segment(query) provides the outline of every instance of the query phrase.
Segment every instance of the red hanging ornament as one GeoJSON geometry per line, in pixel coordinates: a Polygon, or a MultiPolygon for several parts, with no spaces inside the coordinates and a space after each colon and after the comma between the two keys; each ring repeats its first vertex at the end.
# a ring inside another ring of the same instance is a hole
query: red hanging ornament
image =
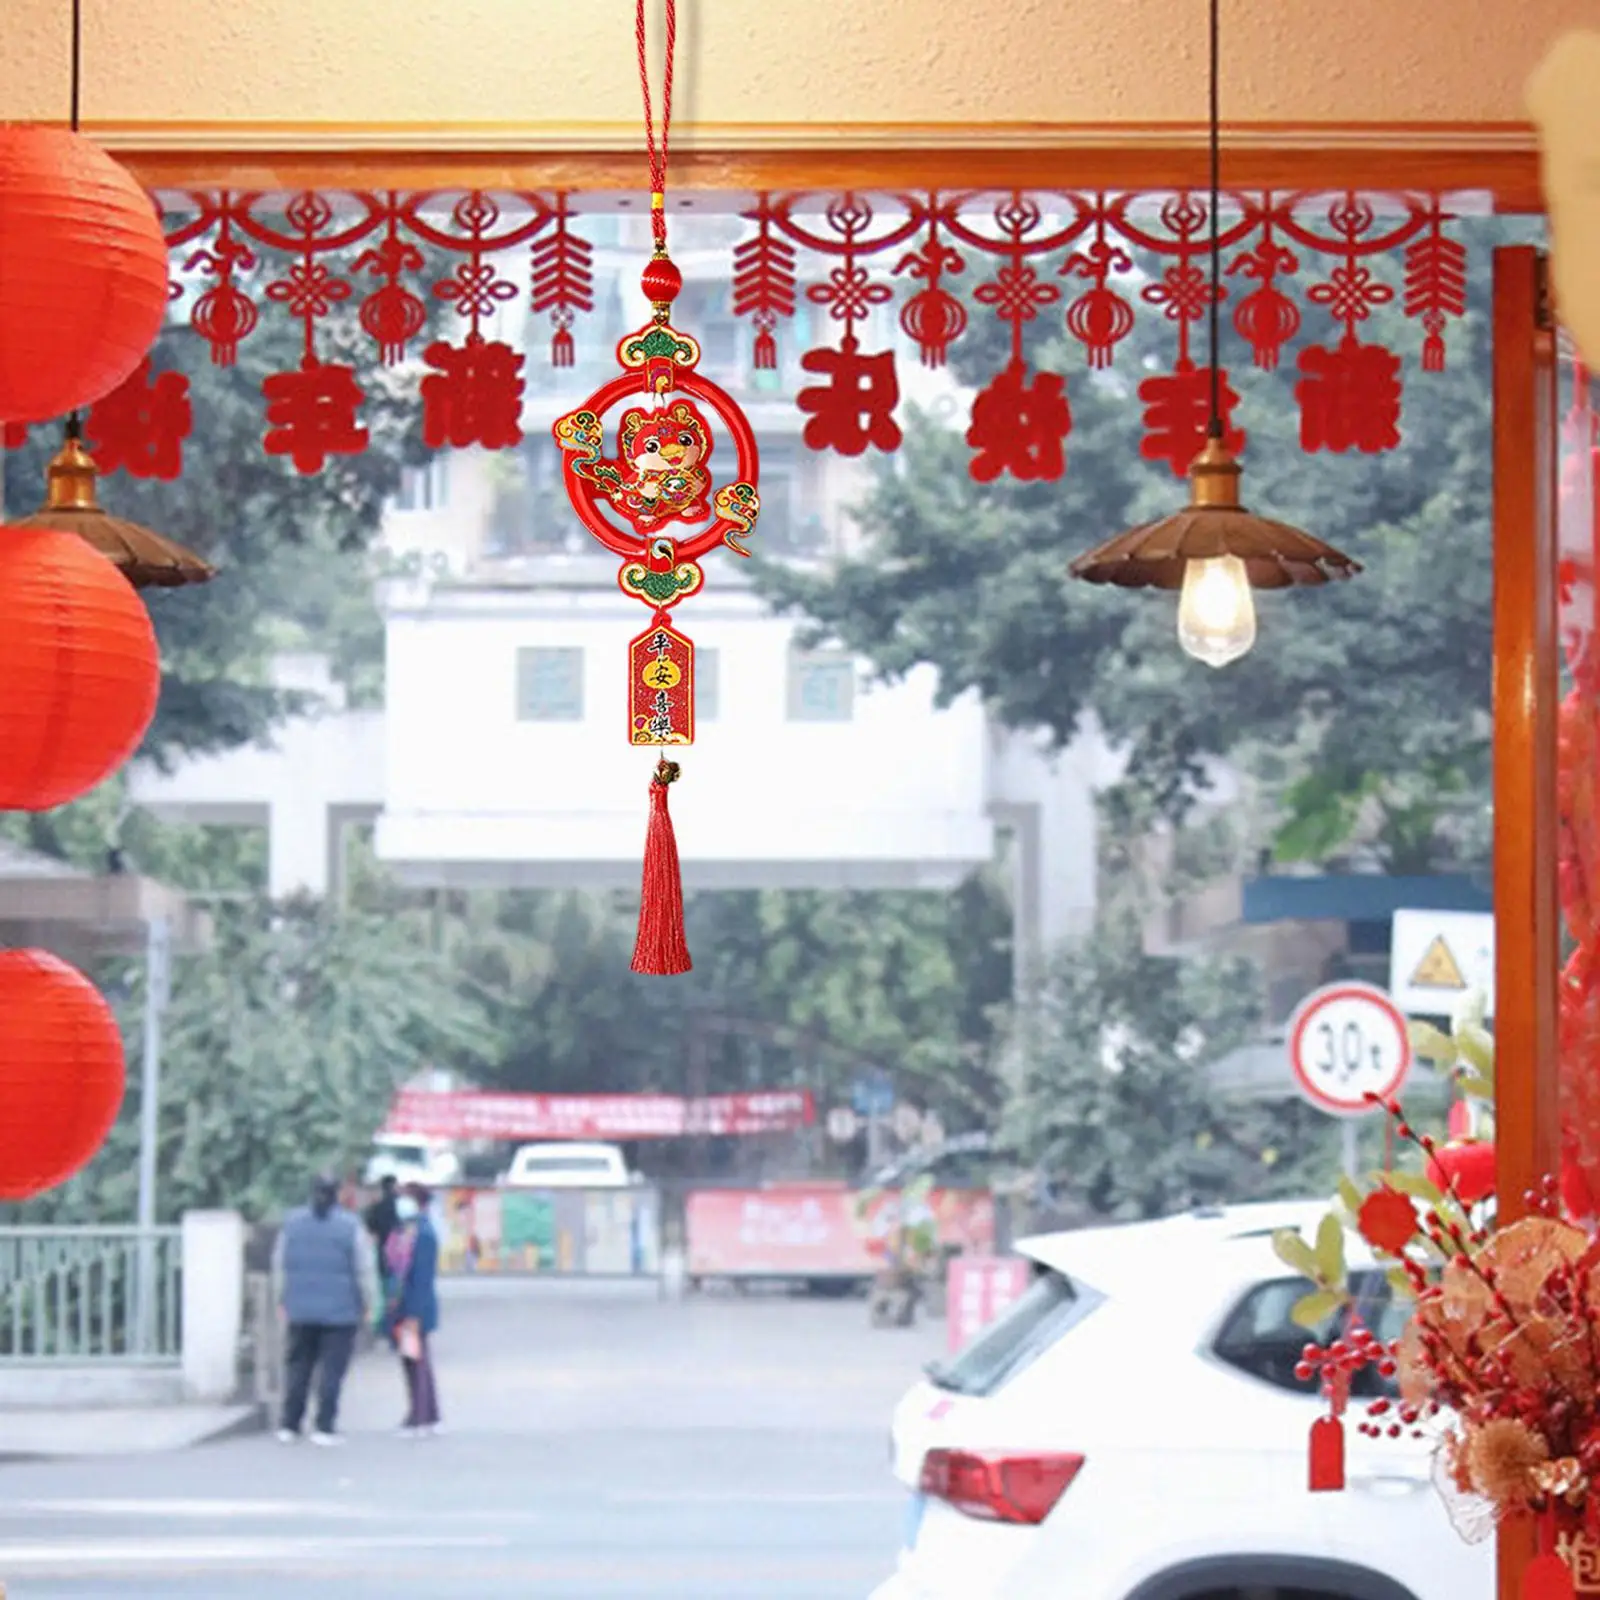
{"type": "Polygon", "coordinates": [[[160,684],[159,652],[154,632],[143,602],[115,566],[74,532],[33,526],[0,528],[0,739],[0,810],[45,811],[79,798],[112,774],[134,753],[156,710],[160,684]]]}
{"type": "Polygon", "coordinates": [[[161,224],[150,199],[129,172],[87,139],[62,129],[25,125],[0,126],[0,342],[0,421],[36,421],[55,417],[100,398],[121,383],[142,361],[162,325],[168,301],[168,254],[161,224]]]}
{"type": "Polygon", "coordinates": [[[116,1020],[105,1000],[81,973],[53,955],[40,950],[17,949],[0,952],[0,1201],[22,1201],[60,1184],[84,1166],[99,1149],[117,1115],[124,1094],[124,1051],[116,1020]]]}
{"type": "MultiPolygon", "coordinates": [[[[624,558],[618,579],[622,591],[651,607],[651,624],[629,644],[628,738],[632,744],[648,747],[689,745],[694,739],[694,645],[671,618],[672,608],[704,586],[701,558],[721,544],[743,556],[759,512],[757,444],[747,418],[729,394],[699,374],[700,345],[671,323],[672,304],[682,287],[682,275],[667,254],[664,192],[676,22],[674,0],[666,0],[666,60],[661,143],[658,151],[650,103],[643,0],[637,0],[637,43],[650,162],[653,252],[640,280],[652,312],[651,321],[619,342],[616,353],[623,372],[554,424],[568,497],[584,526],[607,549],[624,558]],[[720,424],[733,448],[733,479],[718,486],[710,469],[720,424]],[[607,416],[620,406],[612,453],[607,455],[607,416]]],[[[681,772],[677,762],[660,759],[653,774],[634,972],[677,975],[692,967],[685,936],[679,859],[667,793],[681,772]]]]}

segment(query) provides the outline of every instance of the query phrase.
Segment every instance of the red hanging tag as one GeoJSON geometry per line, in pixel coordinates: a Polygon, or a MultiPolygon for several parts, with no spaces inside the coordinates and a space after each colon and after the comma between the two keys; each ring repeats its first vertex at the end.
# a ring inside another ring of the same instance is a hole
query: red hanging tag
{"type": "Polygon", "coordinates": [[[635,744],[680,745],[694,742],[694,646],[686,634],[673,625],[665,609],[657,612],[650,627],[630,641],[629,738],[635,744]]]}
{"type": "Polygon", "coordinates": [[[1576,1588],[1570,1567],[1559,1551],[1557,1515],[1554,1510],[1547,1510],[1539,1520],[1539,1549],[1524,1571],[1521,1588],[1521,1600],[1575,1600],[1576,1588]]]}
{"type": "Polygon", "coordinates": [[[1341,1491],[1345,1486],[1345,1459],[1343,1423],[1337,1416],[1319,1417],[1312,1425],[1309,1443],[1309,1491],[1314,1492],[1341,1491]]]}
{"type": "Polygon", "coordinates": [[[640,913],[632,971],[649,975],[677,975],[691,971],[692,963],[686,941],[679,856],[668,804],[669,786],[680,777],[679,764],[663,759],[658,763],[650,790],[651,810],[644,857],[640,913]]]}

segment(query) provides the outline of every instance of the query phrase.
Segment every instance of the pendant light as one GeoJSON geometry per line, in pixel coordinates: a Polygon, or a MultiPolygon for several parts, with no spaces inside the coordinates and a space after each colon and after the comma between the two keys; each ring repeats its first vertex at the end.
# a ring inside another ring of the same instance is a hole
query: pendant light
{"type": "Polygon", "coordinates": [[[213,567],[194,552],[159,533],[104,511],[96,500],[96,465],[82,445],[80,423],[75,412],[66,422],[64,445],[47,469],[47,502],[38,512],[7,524],[11,528],[43,527],[75,533],[114,564],[133,587],[178,587],[207,582],[216,574],[213,567]]]}
{"type": "Polygon", "coordinates": [[[1209,340],[1210,409],[1205,444],[1190,468],[1190,504],[1174,514],[1120,534],[1071,563],[1071,576],[1093,583],[1179,591],[1178,640],[1188,655],[1218,668],[1242,657],[1254,644],[1256,629],[1252,590],[1323,584],[1359,573],[1360,565],[1312,535],[1248,511],[1239,500],[1240,465],[1225,444],[1219,357],[1219,313],[1221,294],[1220,207],[1220,0],[1209,0],[1210,295],[1208,324],[1209,340]]]}
{"type": "MultiPolygon", "coordinates": [[[[8,524],[13,528],[51,528],[76,534],[114,564],[134,588],[183,586],[209,581],[216,573],[209,563],[185,547],[149,529],[104,512],[96,500],[97,465],[83,448],[80,415],[75,408],[65,422],[63,446],[47,469],[47,499],[38,512],[8,524]]],[[[76,138],[80,124],[82,69],[82,0],[71,0],[70,132],[76,138]]],[[[166,246],[161,245],[163,263],[166,246]]]]}

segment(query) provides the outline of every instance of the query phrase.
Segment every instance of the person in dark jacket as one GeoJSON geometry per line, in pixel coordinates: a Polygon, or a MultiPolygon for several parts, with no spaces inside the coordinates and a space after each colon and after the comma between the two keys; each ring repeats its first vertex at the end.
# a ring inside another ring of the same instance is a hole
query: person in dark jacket
{"type": "Polygon", "coordinates": [[[365,1210],[363,1220],[374,1242],[375,1261],[381,1288],[381,1298],[375,1320],[376,1331],[382,1332],[387,1310],[399,1289],[387,1267],[390,1240],[401,1228],[398,1206],[397,1178],[392,1173],[382,1176],[379,1195],[365,1210]]]}
{"type": "Polygon", "coordinates": [[[431,1194],[423,1185],[410,1185],[400,1204],[400,1215],[406,1232],[391,1255],[400,1282],[391,1317],[391,1338],[401,1357],[407,1392],[407,1412],[401,1431],[412,1438],[435,1434],[441,1421],[429,1341],[438,1324],[437,1272],[440,1243],[429,1214],[431,1194]]]}
{"type": "Polygon", "coordinates": [[[377,1297],[375,1268],[357,1216],[337,1204],[338,1184],[332,1177],[319,1177],[314,1183],[310,1205],[293,1211],[285,1220],[278,1243],[277,1262],[281,1305],[288,1324],[287,1377],[279,1437],[285,1443],[299,1439],[314,1374],[320,1373],[313,1443],[327,1445],[342,1443],[336,1427],[340,1394],[359,1328],[377,1297]]]}

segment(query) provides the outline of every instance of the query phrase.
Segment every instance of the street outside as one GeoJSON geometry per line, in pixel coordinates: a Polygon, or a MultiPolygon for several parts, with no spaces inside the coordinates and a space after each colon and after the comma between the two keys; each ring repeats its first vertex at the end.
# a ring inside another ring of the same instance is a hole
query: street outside
{"type": "Polygon", "coordinates": [[[282,1600],[291,1581],[298,1600],[376,1600],[402,1593],[424,1600],[486,1600],[534,1594],[554,1600],[750,1600],[861,1600],[892,1566],[900,1535],[902,1497],[888,1473],[888,1422],[894,1401],[944,1339],[942,1322],[907,1331],[870,1330],[864,1302],[713,1293],[677,1303],[658,1299],[655,1287],[480,1279],[447,1281],[436,1357],[447,1431],[431,1441],[397,1437],[402,1387],[393,1357],[381,1348],[359,1359],[345,1391],[342,1450],[278,1445],[269,1433],[235,1437],[181,1453],[0,1464],[0,1573],[9,1600],[282,1600]]]}

